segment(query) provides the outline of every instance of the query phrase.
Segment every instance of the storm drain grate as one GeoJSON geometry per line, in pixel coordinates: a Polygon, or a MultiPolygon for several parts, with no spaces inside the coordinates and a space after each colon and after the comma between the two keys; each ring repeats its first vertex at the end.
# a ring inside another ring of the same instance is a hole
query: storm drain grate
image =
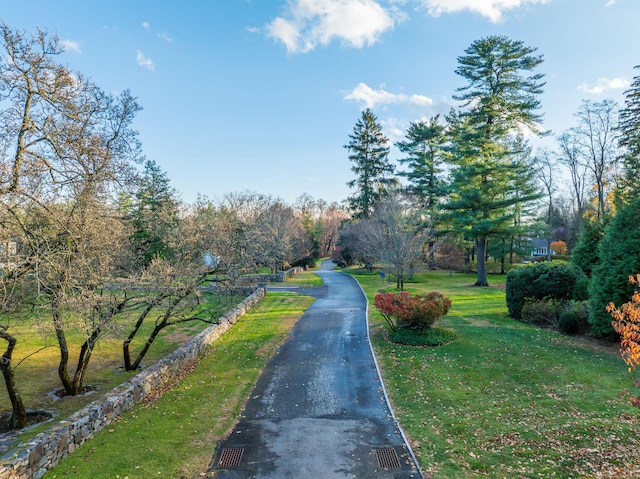
{"type": "Polygon", "coordinates": [[[218,467],[223,468],[229,468],[238,467],[241,461],[244,452],[244,448],[226,448],[223,449],[218,462],[218,467]]]}
{"type": "Polygon", "coordinates": [[[376,449],[375,451],[378,461],[380,467],[388,469],[399,468],[401,467],[397,453],[394,448],[386,448],[382,449],[376,449]]]}

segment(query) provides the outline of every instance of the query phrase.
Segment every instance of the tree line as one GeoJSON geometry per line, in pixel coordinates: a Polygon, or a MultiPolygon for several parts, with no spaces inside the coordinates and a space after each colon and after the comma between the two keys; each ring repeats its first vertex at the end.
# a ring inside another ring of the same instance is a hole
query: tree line
{"type": "Polygon", "coordinates": [[[477,259],[477,286],[488,286],[487,259],[498,261],[504,274],[507,265],[530,255],[532,238],[546,240],[546,260],[551,260],[552,250],[572,253],[572,260],[594,279],[590,283],[591,317],[597,335],[605,335],[613,332],[605,305],[632,296],[627,278],[640,270],[639,230],[632,218],[638,216],[638,175],[640,107],[640,77],[635,77],[622,108],[609,98],[600,102],[583,101],[575,115],[576,126],[558,134],[543,130],[540,97],[545,85],[543,74],[538,71],[544,60],[536,49],[504,36],[491,36],[474,41],[458,59],[457,73],[465,82],[452,98],[458,103],[447,115],[411,122],[403,140],[394,144],[404,156],[399,159],[401,168],[396,169],[389,159],[390,145],[374,113],[366,108],[356,123],[346,147],[355,177],[348,185],[354,191],[347,200],[354,219],[342,229],[338,261],[372,267],[377,260],[395,275],[399,290],[407,276],[425,261],[429,268],[436,268],[436,249],[455,251],[467,261],[477,259]],[[556,147],[532,148],[530,138],[553,137],[556,147]],[[568,186],[561,195],[560,184],[568,186]]]}
{"type": "Polygon", "coordinates": [[[146,158],[133,123],[142,107],[130,91],[109,95],[83,74],[72,71],[58,61],[63,48],[59,38],[41,29],[30,35],[2,23],[0,27],[0,227],[0,337],[6,345],[0,364],[13,412],[9,422],[14,429],[26,426],[27,416],[15,375],[14,353],[20,339],[13,334],[16,325],[41,319],[38,327],[59,349],[58,377],[66,395],[82,393],[88,366],[98,341],[118,328],[124,328],[123,360],[126,370],[136,370],[158,334],[168,326],[194,321],[215,323],[230,301],[240,301],[232,295],[212,294],[242,283],[246,276],[266,270],[274,273],[295,264],[308,264],[336,247],[340,222],[348,216],[343,207],[302,195],[292,207],[276,197],[252,192],[229,193],[214,201],[202,195],[191,205],[184,204],[159,165],[146,158]],[[148,323],[142,347],[134,351],[132,343],[148,323]]]}

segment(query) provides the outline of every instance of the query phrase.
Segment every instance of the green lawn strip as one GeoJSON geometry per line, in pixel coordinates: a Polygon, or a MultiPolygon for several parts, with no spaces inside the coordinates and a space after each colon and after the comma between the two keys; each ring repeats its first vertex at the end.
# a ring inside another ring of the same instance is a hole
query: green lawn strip
{"type": "Polygon", "coordinates": [[[287,278],[284,284],[286,286],[317,287],[322,286],[323,283],[321,278],[316,274],[312,271],[306,271],[296,274],[289,278],[287,278]]]}
{"type": "MultiPolygon", "coordinates": [[[[421,273],[404,287],[409,291],[439,291],[452,300],[451,313],[435,325],[456,330],[459,339],[448,345],[435,348],[420,348],[394,345],[384,340],[384,320],[372,306],[370,312],[373,343],[396,414],[411,440],[423,469],[435,479],[476,478],[593,478],[640,478],[640,415],[620,393],[630,385],[631,379],[615,347],[564,336],[552,331],[530,327],[507,317],[504,296],[504,277],[490,277],[491,288],[472,287],[476,276],[442,272],[421,273]]],[[[390,287],[376,274],[350,271],[362,284],[371,303],[377,291],[390,287]]]]}
{"type": "Polygon", "coordinates": [[[102,431],[44,476],[48,479],[65,477],[146,479],[152,477],[185,478],[193,479],[205,471],[218,442],[228,433],[237,419],[241,408],[264,365],[287,336],[290,329],[308,306],[313,302],[313,298],[289,293],[269,293],[251,313],[242,317],[233,328],[217,341],[191,372],[154,402],[138,404],[107,429],[102,431]]]}

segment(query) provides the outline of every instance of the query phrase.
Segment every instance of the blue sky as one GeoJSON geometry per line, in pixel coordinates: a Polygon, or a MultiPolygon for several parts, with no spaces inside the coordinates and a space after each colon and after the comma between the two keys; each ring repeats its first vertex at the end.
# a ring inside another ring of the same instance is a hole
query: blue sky
{"type": "MultiPolygon", "coordinates": [[[[35,31],[36,26],[58,34],[68,47],[60,61],[90,77],[106,91],[116,93],[129,88],[144,108],[135,121],[147,158],[157,161],[186,202],[192,202],[199,192],[215,199],[226,193],[249,190],[278,196],[291,203],[303,193],[330,201],[341,201],[351,193],[346,184],[353,176],[344,146],[363,108],[371,107],[391,141],[399,141],[410,122],[450,111],[454,90],[466,84],[455,72],[457,59],[474,40],[491,35],[504,35],[538,49],[545,59],[539,71],[546,74],[545,92],[541,98],[546,128],[558,134],[574,125],[574,115],[583,99],[598,101],[611,97],[620,103],[640,61],[640,2],[636,0],[212,0],[206,1],[126,0],[94,1],[0,0],[0,18],[14,28],[35,31]]],[[[395,160],[401,155],[394,147],[390,159],[395,160]]]]}

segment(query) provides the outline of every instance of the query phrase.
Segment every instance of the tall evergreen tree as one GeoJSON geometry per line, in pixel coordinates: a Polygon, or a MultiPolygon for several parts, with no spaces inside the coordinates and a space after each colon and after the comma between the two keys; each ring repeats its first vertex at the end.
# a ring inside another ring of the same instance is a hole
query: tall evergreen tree
{"type": "Polygon", "coordinates": [[[436,204],[445,193],[444,182],[442,178],[443,150],[443,145],[445,141],[445,126],[439,123],[439,114],[426,121],[411,122],[405,136],[407,140],[397,142],[396,145],[400,151],[408,156],[399,160],[409,168],[399,174],[407,178],[410,184],[408,190],[422,201],[425,206],[430,207],[436,204]]]}
{"type": "Polygon", "coordinates": [[[435,269],[434,247],[438,207],[439,203],[446,193],[446,184],[442,177],[443,151],[443,145],[445,141],[445,126],[439,123],[439,114],[426,121],[412,122],[409,127],[405,136],[406,140],[395,143],[400,151],[409,156],[399,159],[401,163],[407,165],[408,169],[398,174],[407,178],[410,184],[408,189],[419,201],[422,206],[426,225],[426,230],[428,241],[428,260],[430,269],[435,269]]]}
{"type": "MultiPolygon", "coordinates": [[[[640,195],[640,183],[637,181],[640,176],[640,74],[634,77],[634,79],[629,90],[625,91],[625,106],[620,112],[619,118],[620,140],[620,145],[625,149],[624,156],[624,162],[625,176],[623,182],[623,186],[626,191],[636,195],[640,195]]],[[[640,69],[640,64],[634,68],[640,69]]]]}
{"type": "Polygon", "coordinates": [[[640,216],[640,197],[634,196],[627,202],[617,202],[615,216],[611,219],[599,244],[599,262],[594,268],[589,286],[590,324],[592,332],[597,336],[602,338],[615,339],[616,335],[611,323],[612,317],[606,310],[606,306],[611,302],[620,305],[630,300],[634,290],[634,285],[629,282],[629,276],[635,276],[640,270],[640,230],[637,226],[637,221],[640,216]]]}
{"type": "Polygon", "coordinates": [[[347,199],[349,206],[356,218],[369,218],[376,202],[384,196],[388,190],[396,181],[393,175],[394,169],[388,159],[389,151],[388,140],[384,135],[376,117],[370,109],[366,109],[356,123],[353,133],[349,135],[350,141],[345,147],[350,153],[348,157],[354,164],[351,169],[357,177],[346,184],[357,191],[347,199]]]}
{"type": "Polygon", "coordinates": [[[455,226],[474,240],[478,258],[478,274],[476,285],[487,287],[486,248],[489,237],[503,232],[513,224],[514,205],[535,199],[539,195],[532,189],[518,185],[520,175],[529,175],[530,166],[521,159],[526,147],[522,141],[513,141],[521,130],[526,129],[539,135],[541,115],[536,113],[540,105],[537,97],[543,90],[542,74],[531,72],[542,63],[542,56],[534,55],[536,49],[502,36],[492,36],[475,41],[458,60],[457,73],[469,83],[457,90],[460,94],[453,98],[463,103],[462,109],[448,118],[451,126],[450,146],[451,176],[449,209],[455,226]]]}
{"type": "Polygon", "coordinates": [[[154,258],[173,259],[174,251],[171,239],[179,225],[178,202],[176,190],[170,185],[170,181],[166,173],[154,161],[150,160],[145,163],[144,169],[131,204],[130,212],[127,218],[131,225],[133,231],[130,237],[135,256],[135,263],[137,267],[142,268],[149,266],[154,258]]]}

